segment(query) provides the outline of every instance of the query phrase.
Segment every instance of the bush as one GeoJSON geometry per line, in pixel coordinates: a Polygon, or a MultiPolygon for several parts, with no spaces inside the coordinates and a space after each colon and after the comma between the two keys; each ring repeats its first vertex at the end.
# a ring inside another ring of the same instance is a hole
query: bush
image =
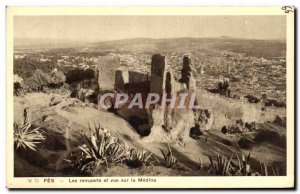
{"type": "Polygon", "coordinates": [[[284,135],[280,135],[278,132],[274,131],[265,130],[261,130],[256,136],[254,140],[255,140],[256,143],[261,143],[266,142],[270,143],[274,145],[276,145],[283,148],[286,148],[286,136],[284,135]]]}
{"type": "Polygon", "coordinates": [[[94,78],[95,77],[95,73],[94,70],[90,69],[86,69],[86,70],[78,68],[74,68],[76,69],[69,70],[66,74],[66,81],[68,84],[77,83],[81,82],[85,80],[90,80],[94,78]]]}
{"type": "Polygon", "coordinates": [[[258,103],[260,100],[256,97],[252,95],[247,95],[244,97],[248,99],[248,102],[253,103],[258,103]]]}
{"type": "Polygon", "coordinates": [[[28,91],[36,91],[40,92],[41,90],[42,92],[44,91],[44,87],[48,87],[56,88],[60,87],[65,84],[66,78],[66,77],[62,71],[57,71],[50,73],[46,73],[43,71],[39,69],[36,69],[32,76],[28,78],[25,79],[25,86],[26,86],[28,91]]]}
{"type": "Polygon", "coordinates": [[[243,149],[252,149],[255,143],[253,140],[246,138],[242,137],[238,142],[239,147],[243,149]]]}
{"type": "Polygon", "coordinates": [[[277,115],[274,120],[274,123],[280,126],[281,126],[285,127],[286,125],[286,117],[281,118],[281,117],[277,115]]]}
{"type": "Polygon", "coordinates": [[[66,81],[66,77],[62,71],[55,71],[57,72],[53,72],[51,76],[50,85],[61,85],[66,81]]]}
{"type": "Polygon", "coordinates": [[[14,90],[13,88],[14,95],[20,95],[22,92],[22,88],[21,83],[17,82],[14,82],[14,90]]]}
{"type": "Polygon", "coordinates": [[[203,136],[203,133],[201,129],[200,130],[200,125],[199,124],[195,124],[195,127],[192,127],[190,130],[190,134],[188,135],[194,139],[199,139],[202,134],[203,136]]]}
{"type": "Polygon", "coordinates": [[[26,84],[29,88],[30,90],[35,91],[43,91],[43,87],[48,85],[49,84],[51,79],[49,75],[43,72],[43,71],[39,69],[38,68],[30,78],[25,80],[26,84]]]}
{"type": "Polygon", "coordinates": [[[35,60],[30,59],[25,57],[24,59],[15,59],[14,62],[14,69],[13,67],[14,74],[18,74],[20,76],[25,80],[33,75],[37,69],[41,69],[40,70],[49,74],[54,68],[59,68],[53,61],[42,62],[35,60]]]}

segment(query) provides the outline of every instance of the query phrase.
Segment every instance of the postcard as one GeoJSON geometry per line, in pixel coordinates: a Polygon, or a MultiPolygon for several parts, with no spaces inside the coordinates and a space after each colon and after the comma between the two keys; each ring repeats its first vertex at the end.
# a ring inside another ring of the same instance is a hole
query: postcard
{"type": "Polygon", "coordinates": [[[294,188],[295,173],[294,76],[294,6],[266,7],[14,7],[8,6],[7,11],[7,142],[7,187],[11,189],[27,188],[156,189],[204,189],[227,188],[294,188]]]}

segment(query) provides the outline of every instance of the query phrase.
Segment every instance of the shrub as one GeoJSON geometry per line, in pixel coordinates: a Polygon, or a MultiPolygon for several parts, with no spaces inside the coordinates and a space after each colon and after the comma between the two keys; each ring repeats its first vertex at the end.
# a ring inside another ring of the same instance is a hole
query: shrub
{"type": "Polygon", "coordinates": [[[195,127],[192,127],[190,130],[190,134],[188,135],[194,139],[199,139],[202,134],[203,136],[203,133],[201,129],[200,130],[200,125],[199,124],[195,124],[195,127]]]}
{"type": "Polygon", "coordinates": [[[14,69],[13,67],[14,74],[18,74],[20,76],[25,80],[33,75],[37,68],[43,71],[44,72],[49,73],[55,68],[60,68],[53,61],[41,62],[40,61],[31,59],[27,57],[26,57],[22,59],[14,59],[14,69]]]}
{"type": "Polygon", "coordinates": [[[30,149],[31,150],[36,151],[37,144],[41,143],[45,138],[45,137],[40,129],[41,128],[31,128],[31,124],[28,122],[27,122],[23,124],[25,125],[19,125],[16,123],[14,123],[14,143],[16,147],[16,149],[22,148],[26,150],[26,149],[30,149]]]}
{"type": "Polygon", "coordinates": [[[86,69],[86,70],[78,68],[77,68],[69,70],[66,74],[66,82],[69,84],[83,82],[85,80],[90,80],[96,77],[94,70],[90,69],[86,69]]]}
{"type": "Polygon", "coordinates": [[[57,72],[53,72],[51,75],[50,80],[50,85],[61,85],[66,81],[66,77],[62,71],[55,71],[57,72]]]}
{"type": "Polygon", "coordinates": [[[252,149],[254,147],[255,143],[254,141],[248,138],[242,137],[238,142],[239,147],[243,149],[252,149]]]}
{"type": "Polygon", "coordinates": [[[282,117],[282,118],[279,116],[277,114],[274,120],[274,123],[280,126],[286,127],[286,117],[282,117]]]}
{"type": "Polygon", "coordinates": [[[22,87],[20,83],[18,82],[14,82],[14,87],[13,92],[14,90],[14,95],[19,95],[21,90],[22,90],[22,87]]]}
{"type": "Polygon", "coordinates": [[[36,69],[34,73],[29,79],[25,80],[29,88],[34,91],[42,91],[44,86],[46,86],[50,84],[51,80],[50,76],[46,73],[39,69],[36,69]]]}
{"type": "Polygon", "coordinates": [[[278,132],[274,131],[266,130],[262,130],[258,132],[254,140],[256,144],[257,143],[261,143],[266,142],[270,143],[274,145],[276,145],[283,148],[286,148],[286,136],[284,135],[280,135],[278,132]]]}

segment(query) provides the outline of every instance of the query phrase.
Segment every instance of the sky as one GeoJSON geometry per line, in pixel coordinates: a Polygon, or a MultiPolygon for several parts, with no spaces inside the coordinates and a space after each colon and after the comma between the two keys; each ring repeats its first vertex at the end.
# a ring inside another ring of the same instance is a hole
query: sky
{"type": "Polygon", "coordinates": [[[14,38],[19,39],[29,39],[38,40],[43,39],[89,41],[101,41],[125,39],[136,38],[167,38],[190,37],[200,38],[207,37],[214,37],[229,36],[235,38],[258,39],[286,39],[286,16],[14,16],[14,38]]]}

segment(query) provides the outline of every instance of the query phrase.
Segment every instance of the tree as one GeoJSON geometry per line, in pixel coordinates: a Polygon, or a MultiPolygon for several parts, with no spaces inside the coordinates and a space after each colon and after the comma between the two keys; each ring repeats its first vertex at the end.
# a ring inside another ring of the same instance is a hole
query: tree
{"type": "Polygon", "coordinates": [[[14,62],[14,70],[13,68],[14,74],[17,74],[23,78],[24,80],[31,77],[34,73],[36,69],[39,69],[46,73],[50,73],[54,68],[60,68],[52,61],[41,62],[36,60],[26,57],[22,59],[15,59],[14,62]]]}
{"type": "Polygon", "coordinates": [[[223,84],[224,83],[220,82],[218,84],[218,89],[220,94],[222,94],[223,90],[223,84]]]}
{"type": "Polygon", "coordinates": [[[84,79],[93,79],[95,75],[95,73],[93,69],[86,69],[84,72],[84,79]]]}
{"type": "MultiPolygon", "coordinates": [[[[220,82],[218,84],[218,90],[221,96],[222,95],[226,95],[229,93],[227,92],[229,89],[229,82],[227,81],[222,82],[224,83],[220,82]]],[[[230,94],[230,91],[229,92],[230,94]]]]}
{"type": "Polygon", "coordinates": [[[21,83],[17,82],[14,82],[14,88],[13,92],[14,90],[14,95],[19,95],[19,94],[22,89],[21,83]]]}
{"type": "Polygon", "coordinates": [[[28,83],[29,88],[35,91],[43,91],[43,87],[50,84],[51,79],[49,75],[43,72],[42,70],[38,69],[37,69],[31,77],[27,80],[27,85],[28,83]]]}
{"type": "Polygon", "coordinates": [[[59,85],[59,86],[63,84],[66,80],[66,77],[62,71],[57,71],[53,73],[52,73],[51,77],[51,81],[50,85],[54,85],[55,86],[59,85]]]}
{"type": "Polygon", "coordinates": [[[229,82],[228,81],[224,81],[223,86],[223,87],[225,94],[228,89],[229,87],[229,82]]]}
{"type": "Polygon", "coordinates": [[[83,80],[83,78],[84,70],[82,69],[76,68],[74,69],[73,69],[67,72],[66,75],[66,81],[68,84],[77,83],[83,80]]]}
{"type": "Polygon", "coordinates": [[[95,76],[95,73],[93,69],[86,69],[84,72],[83,80],[84,79],[85,80],[89,80],[89,82],[90,80],[89,85],[91,85],[91,78],[92,80],[95,76]]]}
{"type": "Polygon", "coordinates": [[[73,69],[67,72],[66,77],[66,82],[69,84],[83,82],[86,80],[90,80],[94,78],[95,77],[95,73],[93,69],[87,69],[85,70],[77,68],[75,69],[73,69]]]}

